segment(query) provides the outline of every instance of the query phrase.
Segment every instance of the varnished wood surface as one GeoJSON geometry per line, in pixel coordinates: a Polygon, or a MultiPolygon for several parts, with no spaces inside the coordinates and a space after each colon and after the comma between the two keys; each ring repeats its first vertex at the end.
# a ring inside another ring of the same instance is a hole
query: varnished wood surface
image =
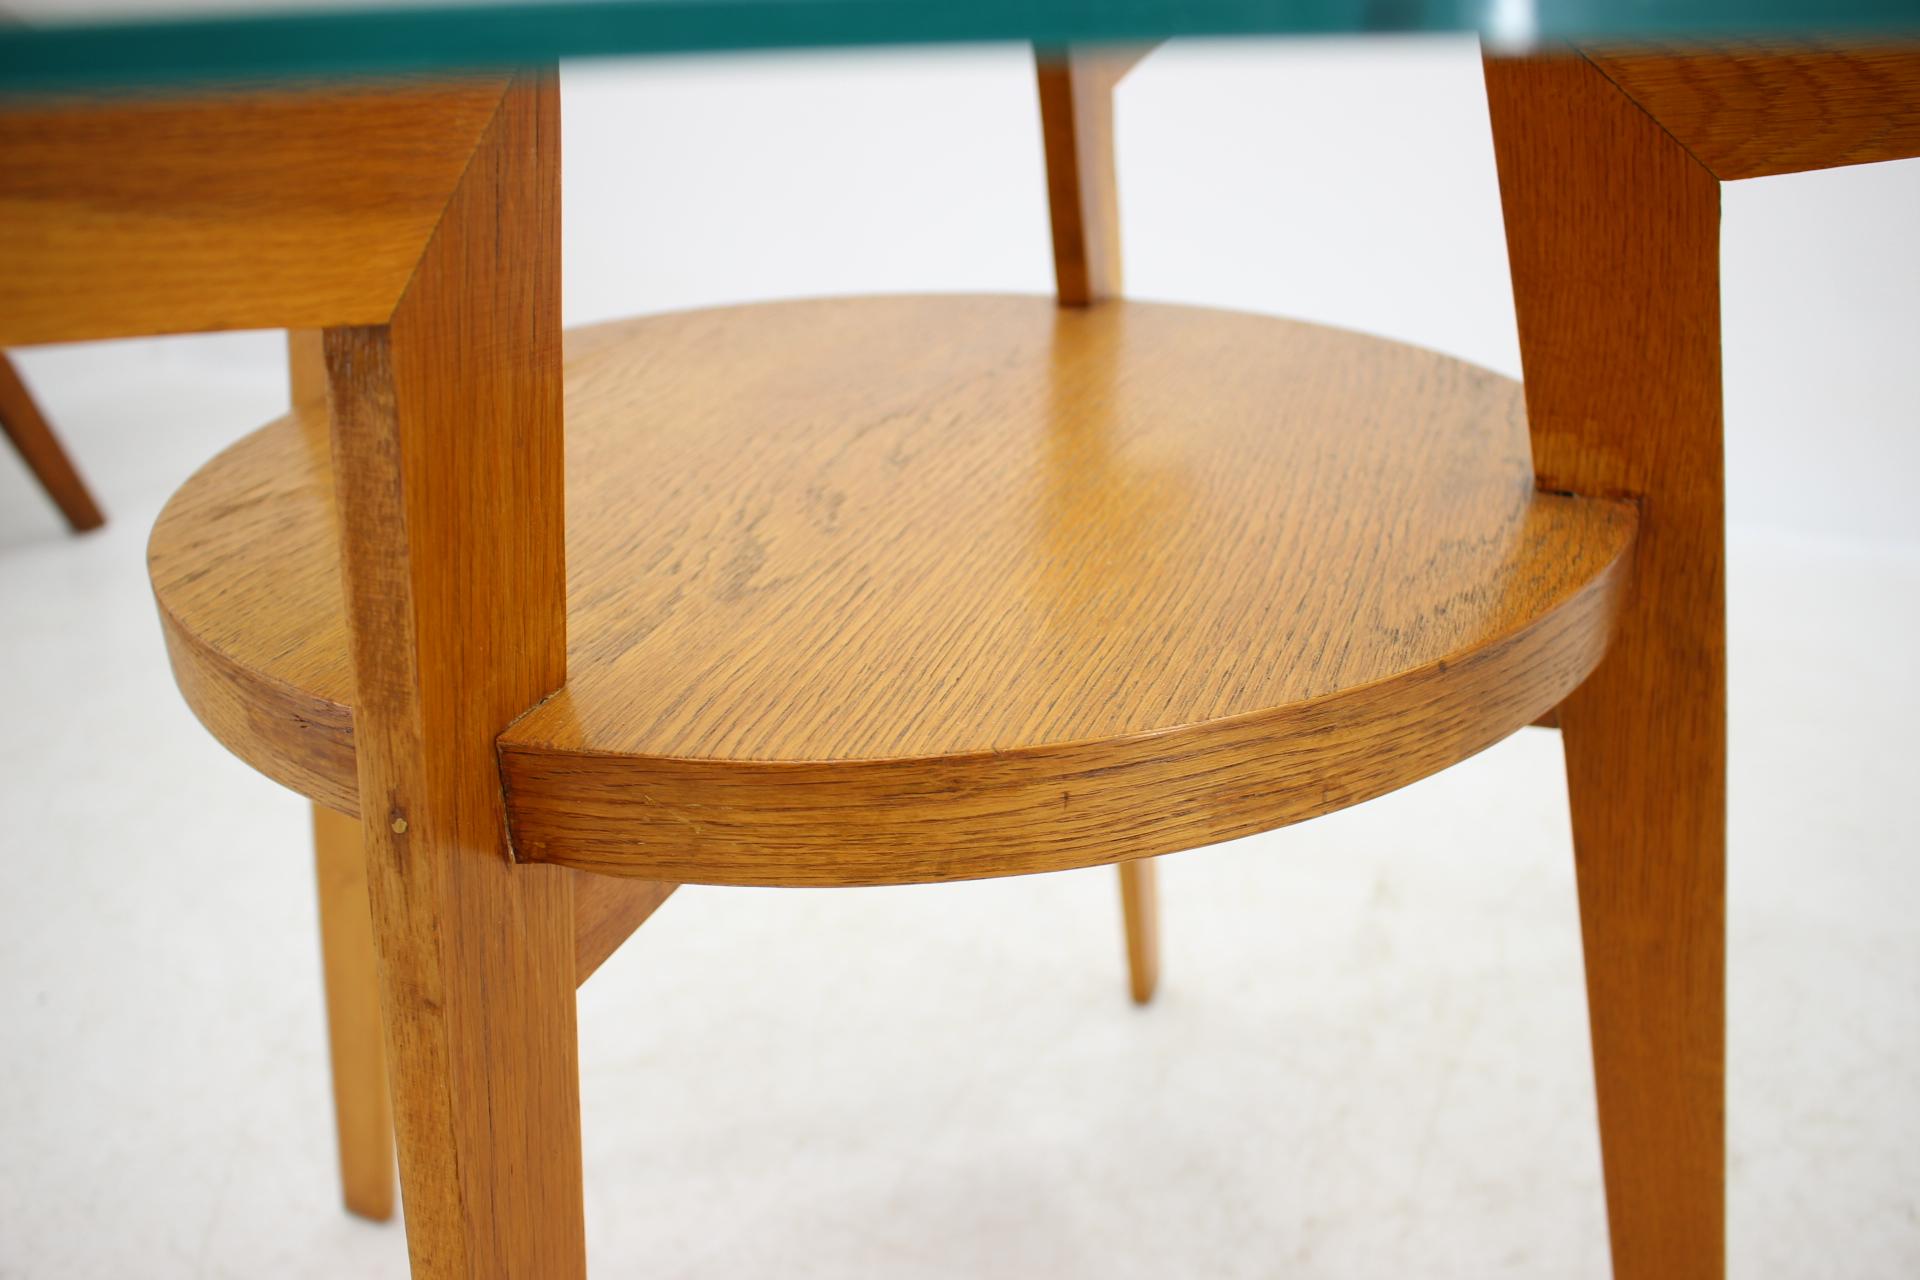
{"type": "Polygon", "coordinates": [[[1129,988],[1134,1003],[1144,1005],[1151,1001],[1158,985],[1160,970],[1159,916],[1157,866],[1152,858],[1145,858],[1122,863],[1118,867],[1129,974],[1129,988]]]}
{"type": "MultiPolygon", "coordinates": [[[[1113,133],[1113,92],[1123,75],[1151,46],[1126,49],[1035,49],[1045,157],[1057,298],[1062,306],[1086,306],[1121,293],[1119,209],[1113,133]]],[[[1155,872],[1145,861],[1119,863],[1129,967],[1129,985],[1137,1001],[1149,999],[1158,977],[1157,906],[1151,891],[1155,872]]]]}
{"type": "Polygon", "coordinates": [[[482,131],[493,117],[507,82],[496,75],[469,81],[247,91],[187,98],[55,102],[0,109],[0,270],[8,305],[0,310],[0,345],[147,334],[385,322],[392,313],[482,131]]]}
{"type": "Polygon", "coordinates": [[[326,330],[325,346],[340,538],[326,548],[339,562],[354,693],[358,774],[410,1252],[416,1280],[583,1280],[585,1269],[576,1041],[573,877],[561,868],[521,866],[511,861],[493,743],[503,726],[564,681],[565,654],[557,79],[551,73],[517,79],[499,100],[387,324],[326,330]]]}
{"type": "Polygon", "coordinates": [[[1122,261],[1114,131],[1114,91],[1119,81],[1146,50],[1066,49],[1036,49],[1036,75],[1040,106],[1057,295],[1062,305],[1081,306],[1122,294],[1122,261]]]}
{"type": "Polygon", "coordinates": [[[356,820],[315,805],[313,823],[325,996],[338,1151],[344,1203],[352,1213],[382,1222],[392,1216],[395,1200],[395,1153],[362,832],[356,820]]]}
{"type": "Polygon", "coordinates": [[[1715,176],[1729,180],[1920,156],[1920,43],[1836,44],[1809,42],[1786,48],[1747,44],[1584,50],[1586,58],[1715,176]]]}
{"type": "Polygon", "coordinates": [[[323,330],[297,329],[287,333],[290,402],[297,411],[325,413],[328,380],[323,330]]]}
{"type": "MultiPolygon", "coordinates": [[[[392,1217],[395,1200],[395,1148],[363,835],[359,821],[314,803],[313,824],[332,1083],[343,1199],[350,1212],[380,1222],[392,1217]]],[[[288,333],[290,399],[292,406],[324,413],[327,377],[321,331],[305,330],[288,333]]]]}
{"type": "MultiPolygon", "coordinates": [[[[296,396],[313,428],[308,447],[328,452],[322,403],[341,407],[342,502],[354,513],[346,546],[357,630],[363,788],[419,805],[413,838],[375,822],[367,866],[410,1240],[418,1275],[566,1275],[583,1271],[572,1000],[575,939],[570,876],[510,863],[491,741],[499,727],[561,679],[557,123],[552,84],[515,86],[501,76],[447,82],[244,90],[191,99],[46,102],[0,113],[0,277],[7,281],[0,342],[17,343],[253,327],[332,327],[334,396],[318,395],[312,336],[296,339],[296,396]],[[506,607],[534,579],[553,597],[545,627],[506,607]],[[547,458],[545,489],[531,497],[497,482],[547,458]]],[[[181,669],[202,708],[243,721],[260,709],[216,668],[181,669]]],[[[309,793],[349,812],[357,795],[343,709],[337,735],[310,733],[340,794],[309,793]]]]}
{"type": "Polygon", "coordinates": [[[359,813],[351,708],[352,678],[347,653],[324,397],[290,420],[297,437],[257,469],[234,465],[244,460],[234,451],[225,452],[198,473],[208,484],[191,483],[174,496],[148,548],[157,593],[216,605],[222,589],[208,582],[204,595],[188,581],[198,565],[229,555],[233,547],[221,531],[223,492],[248,512],[249,536],[267,540],[263,547],[281,548],[253,564],[261,577],[248,579],[246,611],[210,607],[194,613],[194,631],[177,626],[163,603],[162,624],[173,673],[185,699],[213,735],[271,778],[328,808],[356,817],[359,813]],[[277,608],[260,612],[284,587],[285,599],[325,603],[315,618],[303,621],[277,608]],[[269,616],[283,618],[269,639],[253,625],[269,616]]]}
{"type": "Polygon", "coordinates": [[[572,874],[575,926],[575,984],[583,984],[616,949],[665,902],[678,886],[669,883],[608,876],[576,871],[572,874]]]}
{"type": "Polygon", "coordinates": [[[105,520],[80,475],[15,368],[10,358],[0,351],[0,427],[74,532],[86,532],[103,526],[105,520]]]}
{"type": "Polygon", "coordinates": [[[1725,1269],[1724,1177],[1726,706],[1718,183],[1713,173],[1588,62],[1561,59],[1488,60],[1487,75],[1537,470],[1542,487],[1631,495],[1642,509],[1632,587],[1610,655],[1557,710],[1567,762],[1614,1275],[1620,1280],[1719,1280],[1725,1269]]]}
{"type": "MultiPolygon", "coordinates": [[[[1245,834],[1353,804],[1453,763],[1534,719],[1579,683],[1604,650],[1633,532],[1631,508],[1534,491],[1515,384],[1452,360],[1359,335],[1231,313],[1126,302],[1068,312],[1041,298],[848,299],[691,313],[592,329],[574,339],[568,377],[570,671],[566,685],[500,738],[517,855],[672,882],[839,884],[955,879],[1118,861],[1245,834]]],[[[190,701],[228,745],[275,776],[306,779],[352,754],[326,462],[297,416],[242,442],[185,485],[156,526],[150,557],[169,643],[190,701]]],[[[322,780],[337,799],[351,778],[322,780]]]]}

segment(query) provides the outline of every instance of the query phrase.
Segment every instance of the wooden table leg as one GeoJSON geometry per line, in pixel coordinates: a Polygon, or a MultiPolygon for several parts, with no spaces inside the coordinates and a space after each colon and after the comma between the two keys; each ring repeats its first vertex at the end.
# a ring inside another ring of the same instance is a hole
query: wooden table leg
{"type": "MultiPolygon", "coordinates": [[[[368,892],[363,832],[358,820],[314,804],[313,823],[331,1071],[343,1199],[350,1212],[379,1222],[391,1218],[394,1205],[394,1139],[368,892]]],[[[326,376],[322,331],[296,329],[288,334],[291,401],[296,409],[325,412],[326,376]]]]}
{"type": "Polygon", "coordinates": [[[101,528],[105,520],[69,457],[39,409],[10,359],[0,352],[0,426],[75,533],[101,528]]]}
{"type": "Polygon", "coordinates": [[[1614,1274],[1622,1280],[1706,1280],[1724,1275],[1725,650],[1718,262],[1719,191],[1717,178],[1583,57],[1488,60],[1486,69],[1520,332],[1536,472],[1541,488],[1636,497],[1642,506],[1632,597],[1602,666],[1558,708],[1567,760],[1614,1274]]]}
{"type": "Polygon", "coordinates": [[[391,1218],[394,1206],[394,1160],[393,1127],[368,895],[364,843],[358,821],[317,805],[313,809],[315,852],[331,1070],[343,1200],[350,1212],[379,1222],[391,1218]]]}
{"type": "Polygon", "coordinates": [[[0,277],[9,285],[0,345],[213,329],[323,327],[354,682],[358,790],[410,1248],[416,1276],[580,1276],[584,1269],[574,1011],[576,943],[570,871],[515,864],[508,845],[494,741],[503,728],[565,679],[557,87],[548,76],[481,76],[64,103],[0,112],[0,277]]]}
{"type": "Polygon", "coordinates": [[[512,719],[564,682],[565,646],[556,81],[550,76],[515,80],[482,138],[389,324],[327,330],[336,483],[355,685],[358,769],[410,1249],[416,1277],[582,1277],[585,1272],[575,1021],[575,939],[570,872],[512,861],[493,740],[512,719]]]}
{"type": "MultiPolygon", "coordinates": [[[[1122,294],[1122,263],[1113,120],[1113,94],[1123,76],[1154,46],[1144,45],[1120,48],[1036,50],[1036,71],[1048,184],[1050,218],[1058,300],[1062,307],[1085,307],[1122,294]]],[[[1155,867],[1150,859],[1118,864],[1131,998],[1138,1004],[1150,1003],[1159,979],[1159,935],[1155,867]]]]}
{"type": "Polygon", "coordinates": [[[1135,1003],[1144,1005],[1152,1000],[1159,978],[1159,931],[1156,859],[1146,858],[1118,864],[1130,979],[1130,993],[1135,1003]]]}

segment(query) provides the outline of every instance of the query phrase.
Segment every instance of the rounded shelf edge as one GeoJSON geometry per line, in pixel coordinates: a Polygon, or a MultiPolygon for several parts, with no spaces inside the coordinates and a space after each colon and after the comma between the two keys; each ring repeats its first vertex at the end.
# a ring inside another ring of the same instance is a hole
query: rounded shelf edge
{"type": "MultiPolygon", "coordinates": [[[[1403,344],[1263,317],[1130,302],[1060,314],[1048,299],[945,297],[765,304],[602,325],[569,336],[570,685],[503,733],[498,754],[515,856],[594,872],[679,882],[751,885],[851,885],[947,881],[1098,865],[1234,839],[1350,806],[1442,770],[1538,719],[1576,687],[1602,658],[1627,586],[1637,514],[1631,504],[1532,491],[1518,388],[1509,380],[1403,344]],[[808,637],[714,658],[703,644],[732,643],[780,608],[838,599],[866,648],[845,660],[819,647],[844,622],[826,609],[808,637]],[[712,563],[673,590],[699,598],[676,617],[639,594],[674,551],[627,536],[651,523],[676,529],[712,563]],[[846,695],[862,739],[843,733],[825,681],[781,703],[795,670],[811,677],[823,654],[869,682],[899,668],[900,689],[846,695]],[[970,702],[927,703],[929,638],[969,637],[970,702]],[[927,533],[914,488],[938,484],[987,535],[957,558],[950,529],[927,533]],[[898,602],[868,607],[858,591],[906,590],[918,573],[934,583],[911,601],[949,630],[900,631],[898,602]],[[645,465],[690,480],[661,495],[636,482],[632,431],[647,431],[645,465]],[[660,695],[705,673],[705,721],[660,695]],[[887,556],[906,532],[933,548],[908,574],[887,556]],[[1190,680],[1157,672],[1213,653],[1235,658],[1190,680]],[[955,583],[993,582],[983,600],[951,605],[955,583]],[[1320,630],[1307,641],[1270,638],[1302,615],[1320,630]],[[757,361],[748,379],[716,378],[717,362],[757,361]],[[1050,679],[1089,679],[1053,708],[1050,679]],[[1050,667],[1065,635],[1082,659],[1050,667]],[[750,522],[736,514],[742,492],[761,502],[750,522]],[[904,707],[903,749],[883,749],[904,707]],[[752,735],[785,723],[775,751],[752,735]]],[[[185,700],[220,742],[266,775],[333,810],[357,813],[352,718],[324,421],[291,414],[226,450],[181,487],[156,524],[148,556],[170,658],[185,700]]]]}
{"type": "MultiPolygon", "coordinates": [[[[1389,793],[1462,761],[1540,719],[1578,686],[1603,657],[1630,577],[1631,519],[1612,560],[1579,590],[1511,635],[1397,676],[1272,710],[1121,739],[950,758],[807,763],[673,760],[553,752],[502,741],[503,780],[517,857],[596,873],[715,885],[832,887],[944,882],[1081,868],[1183,851],[1287,826],[1389,793]]],[[[1542,501],[1587,501],[1543,494],[1542,501]]]]}

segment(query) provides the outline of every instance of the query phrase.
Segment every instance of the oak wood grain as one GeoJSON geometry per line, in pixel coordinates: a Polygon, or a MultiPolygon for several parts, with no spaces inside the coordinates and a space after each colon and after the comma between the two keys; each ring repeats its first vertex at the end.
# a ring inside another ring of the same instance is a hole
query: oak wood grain
{"type": "MultiPolygon", "coordinates": [[[[46,102],[0,115],[0,263],[10,290],[0,341],[25,342],[245,327],[301,327],[290,341],[296,414],[310,458],[329,455],[328,404],[340,412],[333,440],[350,538],[332,540],[347,564],[357,676],[341,664],[342,627],[333,627],[327,667],[362,710],[358,765],[366,792],[382,796],[366,857],[415,1275],[579,1275],[583,1270],[572,996],[576,946],[572,874],[510,862],[491,741],[501,725],[561,680],[564,633],[559,465],[557,131],[552,81],[490,79],[249,90],[190,99],[46,102]],[[331,325],[323,358],[313,329],[331,325]]],[[[353,813],[360,788],[343,704],[338,725],[302,728],[284,767],[318,799],[353,813]]],[[[248,673],[213,662],[178,667],[190,698],[233,738],[261,713],[248,673]]],[[[354,1206],[377,1212],[370,1111],[359,1109],[343,1157],[354,1206]]],[[[339,869],[338,842],[322,839],[321,867],[339,869]]],[[[340,602],[339,561],[321,575],[340,602]]],[[[345,952],[329,947],[328,972],[337,978],[345,952]]]]}
{"type": "Polygon", "coordinates": [[[359,822],[316,805],[312,810],[326,1011],[340,1172],[345,1206],[353,1213],[379,1222],[393,1214],[395,1182],[393,1123],[384,1048],[363,839],[359,822]]]}
{"type": "Polygon", "coordinates": [[[1920,156],[1920,46],[1913,43],[1849,44],[1812,41],[1785,48],[1749,43],[1583,50],[1585,57],[1717,178],[1729,180],[1920,156]]]}
{"type": "Polygon", "coordinates": [[[232,450],[217,457],[175,495],[149,541],[149,559],[171,668],[184,699],[215,738],[274,780],[332,810],[359,817],[352,725],[352,674],[347,652],[326,410],[308,396],[288,421],[293,456],[276,456],[260,469],[234,465],[243,460],[232,450]],[[232,551],[222,504],[229,500],[248,512],[247,535],[277,549],[260,578],[247,579],[259,598],[240,611],[196,608],[193,626],[183,626],[167,599],[212,605],[220,590],[214,582],[197,589],[189,581],[199,566],[232,551]],[[263,637],[253,624],[268,615],[247,615],[283,589],[288,600],[326,600],[324,625],[273,627],[271,659],[254,644],[263,637]]]}
{"type": "MultiPolygon", "coordinates": [[[[570,667],[566,686],[500,735],[501,767],[518,856],[672,882],[839,884],[958,879],[1110,862],[1209,843],[1337,809],[1454,763],[1536,718],[1582,680],[1605,647],[1635,521],[1630,507],[1534,491],[1518,387],[1448,358],[1353,334],[1234,313],[1128,302],[1064,311],[1045,298],[854,299],[725,309],[608,325],[577,336],[568,370],[570,667]]],[[[296,415],[238,444],[185,485],[156,526],[150,556],[164,623],[190,702],[206,717],[204,685],[272,695],[211,726],[243,757],[282,778],[353,753],[325,461],[296,415]]]]}
{"type": "Polygon", "coordinates": [[[609,876],[577,871],[572,874],[575,923],[575,985],[584,983],[640,925],[650,918],[678,886],[670,883],[609,876]]]}
{"type": "MultiPolygon", "coordinates": [[[[330,1056],[343,1200],[350,1212],[378,1221],[390,1219],[394,1208],[395,1152],[363,834],[358,820],[314,803],[313,820],[330,1056]]],[[[327,379],[322,330],[298,330],[288,332],[289,400],[296,410],[325,414],[327,379]]],[[[325,423],[316,423],[319,446],[325,448],[325,423]]]]}
{"type": "MultiPolygon", "coordinates": [[[[1058,301],[1064,306],[1084,306],[1121,294],[1122,266],[1113,128],[1113,93],[1120,79],[1152,46],[1101,49],[1035,49],[1058,301]]],[[[1158,980],[1158,932],[1152,868],[1136,862],[1119,864],[1131,992],[1139,1003],[1148,1001],[1158,980]]]]}
{"type": "Polygon", "coordinates": [[[557,83],[551,74],[518,78],[501,97],[387,325],[329,328],[325,338],[346,618],[352,656],[358,769],[410,1249],[415,1277],[583,1277],[585,1273],[574,993],[573,877],[557,868],[519,866],[510,860],[492,741],[511,719],[565,680],[565,641],[559,296],[557,83]]]}
{"type": "Polygon", "coordinates": [[[1558,710],[1567,763],[1614,1274],[1622,1280],[1715,1280],[1724,1274],[1725,648],[1721,387],[1718,266],[1719,189],[1714,175],[1591,63],[1572,58],[1488,59],[1486,69],[1537,471],[1541,487],[1630,496],[1641,507],[1632,586],[1610,654],[1558,710]]]}
{"type": "Polygon", "coordinates": [[[506,81],[494,75],[465,82],[408,82],[314,89],[260,88],[223,94],[130,101],[107,99],[10,104],[0,119],[0,280],[6,280],[8,306],[0,311],[0,345],[159,333],[383,323],[391,316],[451,192],[500,100],[506,81]]]}
{"type": "Polygon", "coordinates": [[[86,532],[103,526],[104,518],[80,475],[6,353],[0,352],[0,427],[74,532],[86,532]]]}

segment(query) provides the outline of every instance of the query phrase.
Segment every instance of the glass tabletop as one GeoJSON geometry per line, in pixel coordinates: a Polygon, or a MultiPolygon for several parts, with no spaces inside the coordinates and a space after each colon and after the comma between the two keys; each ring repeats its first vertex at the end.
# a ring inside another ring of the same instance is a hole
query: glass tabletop
{"type": "Polygon", "coordinates": [[[0,93],[296,76],[488,68],[583,56],[978,41],[1125,42],[1180,36],[1313,35],[1395,32],[1475,32],[1510,48],[1563,39],[1654,39],[1920,35],[1920,0],[451,0],[389,4],[360,0],[14,0],[0,4],[0,93]]]}

